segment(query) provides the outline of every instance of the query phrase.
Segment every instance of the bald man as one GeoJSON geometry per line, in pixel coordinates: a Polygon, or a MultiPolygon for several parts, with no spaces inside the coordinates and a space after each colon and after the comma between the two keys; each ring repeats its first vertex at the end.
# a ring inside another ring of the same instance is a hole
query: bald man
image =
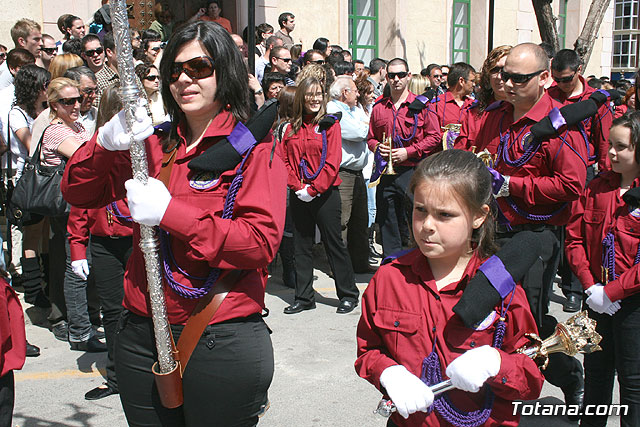
{"type": "MultiPolygon", "coordinates": [[[[532,268],[522,282],[527,294],[531,310],[538,324],[540,334],[544,339],[552,334],[557,320],[547,314],[551,291],[561,254],[560,230],[569,220],[571,213],[571,203],[579,198],[585,186],[587,153],[585,145],[577,128],[561,127],[557,137],[551,137],[538,141],[533,140],[530,129],[532,125],[546,117],[554,107],[559,108],[563,106],[545,93],[545,86],[551,78],[548,58],[544,50],[535,44],[526,43],[515,46],[508,55],[502,73],[507,100],[498,107],[489,112],[476,140],[478,151],[486,148],[492,153],[502,153],[495,166],[494,193],[499,207],[511,226],[511,230],[504,226],[499,226],[498,237],[504,242],[518,232],[527,230],[547,234],[543,238],[548,238],[555,242],[532,268]]],[[[562,354],[555,354],[550,357],[549,367],[545,371],[545,379],[564,390],[566,404],[582,404],[584,385],[581,365],[576,359],[562,354]]]]}

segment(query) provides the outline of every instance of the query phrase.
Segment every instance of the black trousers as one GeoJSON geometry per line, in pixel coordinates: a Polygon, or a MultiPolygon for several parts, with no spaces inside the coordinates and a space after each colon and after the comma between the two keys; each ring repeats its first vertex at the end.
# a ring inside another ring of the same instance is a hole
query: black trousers
{"type": "Polygon", "coordinates": [[[290,207],[295,229],[294,235],[295,245],[295,255],[297,274],[295,300],[310,304],[315,299],[313,286],[313,247],[316,225],[318,226],[336,286],[337,295],[340,300],[358,301],[359,291],[355,284],[355,278],[347,249],[342,239],[340,227],[341,213],[341,202],[338,187],[332,187],[328,190],[309,202],[300,201],[292,190],[290,194],[290,207]]]}
{"type": "MultiPolygon", "coordinates": [[[[267,392],[273,376],[274,369],[273,350],[268,328],[259,314],[244,318],[207,326],[192,355],[183,376],[184,405],[179,408],[167,410],[160,402],[151,368],[156,359],[152,320],[124,310],[118,328],[115,359],[121,400],[128,424],[132,426],[203,427],[244,427],[255,426],[268,401],[267,392]]],[[[171,325],[176,343],[184,326],[171,325]]]]}
{"type": "Polygon", "coordinates": [[[367,191],[365,182],[362,171],[355,171],[340,169],[339,174],[342,181],[339,187],[341,202],[341,223],[342,239],[347,246],[354,271],[359,272],[368,272],[369,266],[368,261],[369,257],[368,246],[368,224],[367,191]]]}
{"type": "MultiPolygon", "coordinates": [[[[559,230],[555,227],[540,225],[529,226],[515,226],[513,232],[503,233],[498,233],[498,243],[502,245],[518,231],[529,230],[540,234],[540,239],[546,242],[543,246],[544,251],[521,282],[526,294],[531,311],[538,326],[540,336],[544,339],[553,334],[557,320],[548,314],[550,299],[553,283],[558,267],[561,256],[562,246],[559,239],[559,230]]],[[[579,361],[573,357],[568,356],[562,353],[555,353],[549,356],[549,364],[544,372],[545,378],[548,382],[565,390],[570,390],[582,384],[583,380],[583,370],[579,361]]]]}
{"type": "Polygon", "coordinates": [[[114,238],[92,235],[90,243],[90,249],[92,257],[92,274],[95,280],[95,284],[102,309],[108,360],[106,365],[107,383],[112,389],[119,390],[115,372],[114,355],[117,326],[122,310],[122,302],[124,294],[123,283],[125,268],[132,251],[132,236],[126,237],[114,238]]]}
{"type": "MultiPolygon", "coordinates": [[[[620,404],[629,405],[628,414],[620,416],[620,425],[624,427],[640,426],[640,363],[638,359],[640,354],[640,297],[639,293],[621,300],[621,309],[612,316],[596,313],[589,309],[589,316],[597,322],[596,330],[603,338],[600,344],[602,350],[585,355],[584,363],[585,373],[585,405],[598,405],[611,404],[615,377],[617,371],[620,394],[620,404]]],[[[607,426],[607,416],[582,416],[581,426],[607,426]]]]}
{"type": "Polygon", "coordinates": [[[377,213],[376,222],[379,224],[383,250],[383,258],[395,254],[403,249],[403,234],[407,233],[410,228],[410,215],[412,202],[411,197],[407,193],[408,186],[413,173],[414,169],[410,167],[395,167],[397,175],[382,175],[380,182],[376,190],[376,205],[377,213]]]}
{"type": "Polygon", "coordinates": [[[12,418],[14,406],[15,392],[14,375],[13,371],[10,371],[0,378],[0,427],[12,427],[12,418]]]}

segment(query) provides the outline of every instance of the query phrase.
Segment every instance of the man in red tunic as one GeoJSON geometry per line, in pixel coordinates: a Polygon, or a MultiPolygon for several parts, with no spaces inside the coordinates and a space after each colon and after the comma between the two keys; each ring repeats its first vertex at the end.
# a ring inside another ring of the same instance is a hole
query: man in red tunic
{"type": "Polygon", "coordinates": [[[389,160],[389,147],[384,144],[378,144],[385,136],[392,138],[393,146],[391,155],[396,175],[382,175],[376,192],[377,214],[377,222],[380,227],[384,258],[403,249],[402,228],[407,229],[406,202],[406,190],[415,165],[423,158],[440,149],[440,135],[436,116],[426,107],[417,112],[408,108],[417,96],[408,91],[408,84],[411,78],[407,62],[399,57],[388,62],[386,78],[391,90],[389,97],[384,97],[373,106],[367,142],[371,152],[378,150],[383,159],[389,160]]]}
{"type": "Polygon", "coordinates": [[[443,128],[447,125],[452,124],[461,124],[464,110],[473,103],[473,99],[469,96],[473,91],[476,74],[475,69],[469,64],[463,62],[459,62],[452,65],[447,77],[447,81],[449,88],[445,93],[433,99],[430,108],[436,113],[440,127],[443,128]]]}
{"type": "MultiPolygon", "coordinates": [[[[561,247],[558,238],[560,227],[566,225],[571,213],[571,202],[578,199],[584,188],[586,179],[587,151],[577,128],[559,127],[557,135],[540,139],[532,137],[531,126],[562,106],[545,93],[545,85],[550,78],[549,61],[543,49],[533,43],[524,43],[513,48],[507,57],[502,73],[508,102],[489,112],[483,126],[479,131],[477,141],[484,141],[479,150],[486,148],[493,154],[498,154],[494,175],[494,192],[500,211],[511,226],[510,232],[505,226],[499,231],[498,236],[505,239],[510,238],[518,231],[528,230],[542,234],[556,242],[541,255],[541,260],[534,265],[522,282],[528,297],[530,306],[543,338],[552,334],[556,320],[547,314],[551,289],[560,257],[561,247]]],[[[581,404],[584,387],[580,362],[560,353],[552,356],[544,377],[563,390],[567,404],[581,404]]]]}

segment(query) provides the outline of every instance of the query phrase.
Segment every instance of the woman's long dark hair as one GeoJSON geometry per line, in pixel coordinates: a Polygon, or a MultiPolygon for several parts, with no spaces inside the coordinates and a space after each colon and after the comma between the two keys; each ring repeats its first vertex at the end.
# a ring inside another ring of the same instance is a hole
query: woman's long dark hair
{"type": "Polygon", "coordinates": [[[170,89],[171,82],[169,81],[172,66],[179,50],[184,45],[195,40],[200,41],[207,53],[213,59],[217,86],[215,100],[224,108],[228,108],[236,121],[246,121],[250,113],[248,78],[248,73],[241,54],[227,31],[222,27],[214,23],[203,21],[195,21],[178,28],[171,36],[164,52],[160,65],[160,73],[162,80],[162,95],[165,106],[172,119],[173,126],[172,135],[174,135],[178,124],[185,118],[184,114],[174,99],[170,89]]]}
{"type": "Polygon", "coordinates": [[[15,105],[19,106],[29,114],[29,116],[35,119],[37,115],[36,101],[49,82],[51,74],[46,70],[33,64],[29,64],[20,68],[15,78],[15,105]]]}

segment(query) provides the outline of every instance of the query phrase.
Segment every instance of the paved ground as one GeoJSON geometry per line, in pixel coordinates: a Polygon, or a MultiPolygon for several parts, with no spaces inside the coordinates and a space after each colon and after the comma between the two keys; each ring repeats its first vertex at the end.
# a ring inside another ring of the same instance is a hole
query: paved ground
{"type": "MultiPolygon", "coordinates": [[[[266,301],[271,314],[266,320],[273,332],[272,336],[275,352],[275,376],[270,391],[271,408],[259,423],[260,427],[290,427],[385,426],[385,419],[372,413],[380,398],[379,392],[355,374],[353,367],[355,356],[355,330],[360,314],[359,308],[348,315],[337,315],[334,310],[338,303],[332,281],[327,275],[328,270],[320,249],[316,258],[320,261],[315,288],[319,294],[317,309],[290,316],[282,314],[283,308],[293,301],[293,291],[281,285],[279,265],[268,283],[266,301]]],[[[36,325],[42,321],[42,313],[29,307],[27,333],[29,341],[41,347],[41,357],[28,359],[23,370],[16,373],[16,401],[13,425],[22,427],[67,426],[116,427],[127,425],[117,395],[93,402],[85,401],[83,393],[102,383],[106,356],[70,351],[68,344],[55,340],[46,327],[36,325]]],[[[575,425],[563,417],[525,417],[520,425],[554,427],[575,425]]],[[[541,403],[559,403],[562,396],[559,390],[545,383],[541,399],[541,403]]],[[[557,296],[551,310],[562,320],[568,317],[561,309],[561,297],[557,296]]],[[[371,275],[357,275],[359,289],[364,290],[371,275]]],[[[618,425],[619,419],[610,418],[609,426],[618,425]]]]}

